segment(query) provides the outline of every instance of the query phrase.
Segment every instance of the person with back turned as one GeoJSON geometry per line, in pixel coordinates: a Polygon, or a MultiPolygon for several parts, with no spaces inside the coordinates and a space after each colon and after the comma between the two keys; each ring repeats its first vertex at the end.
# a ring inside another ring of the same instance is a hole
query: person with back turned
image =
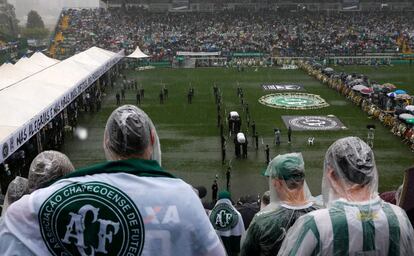
{"type": "Polygon", "coordinates": [[[378,195],[378,174],[372,149],[363,141],[356,137],[347,137],[338,140],[331,145],[325,155],[322,185],[323,202],[327,208],[314,211],[301,217],[289,231],[278,255],[409,255],[414,255],[414,231],[404,211],[397,206],[384,202],[378,195]]]}
{"type": "Polygon", "coordinates": [[[201,202],[191,186],[163,169],[161,165],[161,151],[158,137],[155,127],[147,114],[135,106],[125,105],[114,110],[108,120],[104,131],[103,146],[107,161],[77,170],[55,181],[50,185],[25,196],[10,206],[0,224],[0,255],[167,255],[225,255],[225,251],[209,221],[201,202]]]}

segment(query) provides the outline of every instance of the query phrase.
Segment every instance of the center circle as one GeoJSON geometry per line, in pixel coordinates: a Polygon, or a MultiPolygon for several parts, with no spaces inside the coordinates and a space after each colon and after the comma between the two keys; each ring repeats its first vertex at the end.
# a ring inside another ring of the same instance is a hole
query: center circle
{"type": "Polygon", "coordinates": [[[276,93],[274,94],[270,94],[262,96],[259,100],[260,103],[267,106],[275,108],[304,110],[305,109],[316,109],[325,107],[329,106],[324,99],[317,95],[305,93],[276,93]]]}

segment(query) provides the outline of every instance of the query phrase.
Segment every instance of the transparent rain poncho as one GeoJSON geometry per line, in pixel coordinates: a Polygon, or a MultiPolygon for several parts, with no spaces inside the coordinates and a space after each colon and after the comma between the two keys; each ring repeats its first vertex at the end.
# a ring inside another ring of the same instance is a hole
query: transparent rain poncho
{"type": "Polygon", "coordinates": [[[106,159],[112,161],[130,158],[136,155],[140,155],[144,153],[148,146],[152,145],[151,160],[156,160],[161,166],[161,152],[159,140],[155,127],[146,113],[137,107],[132,105],[124,105],[113,111],[106,124],[104,135],[104,148],[106,159]]]}
{"type": "Polygon", "coordinates": [[[290,153],[276,156],[268,165],[265,175],[269,178],[270,204],[263,209],[266,210],[276,209],[280,204],[284,203],[292,205],[301,204],[304,202],[314,201],[308,186],[305,180],[305,167],[303,158],[301,153],[290,153]],[[295,189],[295,187],[300,187],[301,182],[304,185],[302,190],[295,189]],[[278,182],[279,192],[275,189],[275,182],[278,182]],[[283,197],[279,194],[279,193],[283,193],[283,197]]]}
{"type": "Polygon", "coordinates": [[[322,193],[324,205],[329,207],[332,202],[341,198],[351,201],[366,201],[375,198],[378,194],[378,175],[373,152],[369,146],[363,141],[356,137],[347,137],[338,140],[330,146],[326,153],[324,163],[324,171],[322,181],[322,193]],[[357,189],[362,193],[355,193],[357,189]]]}
{"type": "Polygon", "coordinates": [[[11,204],[20,199],[23,195],[28,194],[28,180],[25,178],[18,176],[12,180],[8,186],[1,214],[2,217],[4,215],[7,209],[11,204]]]}
{"type": "Polygon", "coordinates": [[[295,224],[289,231],[283,243],[278,255],[393,255],[414,255],[414,231],[404,211],[397,206],[384,202],[378,195],[378,175],[373,152],[365,142],[356,137],[347,137],[338,140],[331,145],[325,155],[322,189],[324,204],[329,208],[315,211],[298,219],[295,224]]]}
{"type": "Polygon", "coordinates": [[[37,155],[33,160],[30,166],[28,178],[28,189],[30,194],[35,190],[43,187],[50,182],[65,175],[74,171],[75,169],[73,165],[67,156],[62,153],[55,151],[44,151],[37,155]]]}
{"type": "Polygon", "coordinates": [[[242,248],[241,256],[256,255],[275,255],[278,251],[289,229],[299,217],[320,208],[315,203],[312,197],[305,181],[304,168],[304,162],[301,153],[288,153],[290,154],[279,155],[272,160],[267,169],[266,173],[269,177],[270,204],[259,212],[254,218],[248,229],[242,248]]]}

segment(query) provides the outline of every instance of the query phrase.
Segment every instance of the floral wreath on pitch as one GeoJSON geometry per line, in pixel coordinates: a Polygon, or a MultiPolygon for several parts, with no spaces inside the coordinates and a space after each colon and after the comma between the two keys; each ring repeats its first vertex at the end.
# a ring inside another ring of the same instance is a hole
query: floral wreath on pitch
{"type": "Polygon", "coordinates": [[[318,109],[330,106],[323,98],[318,95],[306,93],[284,92],[286,93],[274,93],[265,95],[259,98],[259,102],[264,105],[275,108],[284,109],[301,110],[318,109]]]}

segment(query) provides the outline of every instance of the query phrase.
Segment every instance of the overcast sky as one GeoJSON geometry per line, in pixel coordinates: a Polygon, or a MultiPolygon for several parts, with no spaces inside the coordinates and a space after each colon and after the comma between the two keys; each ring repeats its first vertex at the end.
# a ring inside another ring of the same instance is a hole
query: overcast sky
{"type": "Polygon", "coordinates": [[[21,25],[26,24],[27,14],[30,10],[34,10],[38,12],[42,17],[45,23],[49,28],[53,28],[56,22],[58,16],[62,8],[67,7],[99,7],[99,0],[8,0],[9,3],[14,5],[16,11],[16,15],[19,20],[21,25]]]}

